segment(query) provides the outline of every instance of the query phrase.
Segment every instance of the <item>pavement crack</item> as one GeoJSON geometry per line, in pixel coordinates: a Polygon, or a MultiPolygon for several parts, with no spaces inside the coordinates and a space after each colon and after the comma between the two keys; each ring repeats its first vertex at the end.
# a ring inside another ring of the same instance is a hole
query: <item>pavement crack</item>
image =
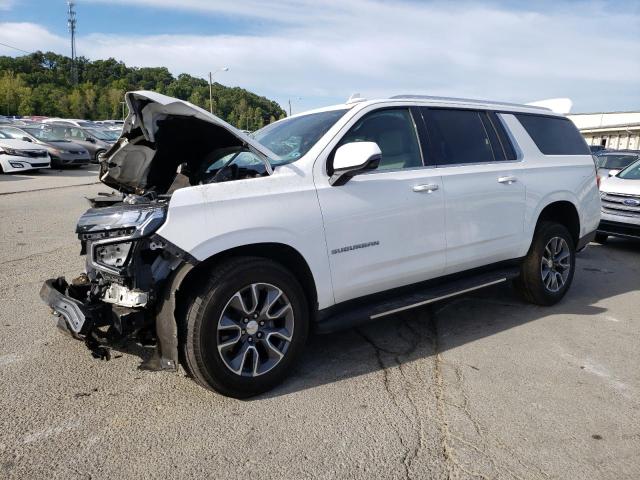
{"type": "Polygon", "coordinates": [[[23,257],[1,261],[0,265],[4,265],[16,262],[27,260],[43,255],[54,253],[69,248],[67,244],[66,246],[59,247],[52,250],[41,252],[37,252],[23,257]]]}
{"type": "Polygon", "coordinates": [[[408,349],[401,351],[395,351],[387,349],[379,345],[370,337],[360,329],[355,329],[365,342],[373,348],[377,362],[382,374],[382,381],[385,391],[398,411],[402,413],[413,432],[414,442],[404,438],[406,430],[402,429],[396,424],[390,424],[399,440],[404,452],[402,460],[405,478],[409,479],[413,478],[411,472],[413,462],[417,456],[420,449],[424,442],[422,431],[422,421],[416,404],[408,389],[409,378],[403,368],[402,356],[407,356],[415,351],[420,341],[420,337],[408,338],[401,333],[403,326],[407,326],[410,331],[416,331],[406,325],[407,321],[398,324],[397,334],[399,338],[408,344],[408,349]],[[391,356],[402,381],[397,384],[398,388],[403,395],[398,394],[392,387],[392,381],[389,369],[383,357],[385,355],[391,356]],[[402,406],[401,397],[402,396],[410,406],[411,414],[402,406]]]}

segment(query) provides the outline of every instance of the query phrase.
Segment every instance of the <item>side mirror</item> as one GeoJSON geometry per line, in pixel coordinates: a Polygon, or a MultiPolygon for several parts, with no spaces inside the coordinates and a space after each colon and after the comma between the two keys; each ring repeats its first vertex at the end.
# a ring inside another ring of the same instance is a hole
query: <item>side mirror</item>
{"type": "Polygon", "coordinates": [[[341,146],[335,151],[333,162],[333,173],[328,182],[333,186],[339,186],[344,184],[353,176],[364,171],[377,168],[382,156],[382,152],[376,142],[353,142],[341,146]]]}
{"type": "Polygon", "coordinates": [[[622,170],[616,169],[612,170],[609,170],[608,176],[611,177],[613,177],[617,175],[622,170]]]}
{"type": "Polygon", "coordinates": [[[23,136],[22,139],[23,141],[32,142],[32,139],[26,136],[23,136]]]}
{"type": "Polygon", "coordinates": [[[96,143],[96,140],[95,139],[91,137],[87,137],[86,140],[87,141],[91,143],[96,143]]]}

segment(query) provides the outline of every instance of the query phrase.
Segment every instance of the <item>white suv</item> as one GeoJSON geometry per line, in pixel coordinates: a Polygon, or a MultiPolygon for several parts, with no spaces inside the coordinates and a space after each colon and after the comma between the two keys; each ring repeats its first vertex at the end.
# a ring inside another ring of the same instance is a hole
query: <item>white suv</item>
{"type": "Polygon", "coordinates": [[[110,206],[91,209],[79,219],[77,231],[87,257],[86,272],[68,284],[63,278],[49,280],[42,286],[41,297],[59,316],[59,326],[86,343],[96,356],[107,357],[109,341],[133,334],[156,338],[156,354],[142,367],[175,370],[179,359],[198,383],[230,396],[245,397],[265,391],[281,381],[302,352],[309,330],[324,332],[347,327],[511,279],[526,299],[541,305],[553,305],[568,291],[575,269],[575,253],[594,237],[600,218],[600,203],[593,159],[579,132],[567,118],[539,107],[469,100],[411,96],[347,103],[297,115],[271,124],[248,136],[211,114],[186,102],[151,92],[130,92],[126,97],[130,112],[119,140],[102,158],[100,180],[125,194],[110,206]]]}

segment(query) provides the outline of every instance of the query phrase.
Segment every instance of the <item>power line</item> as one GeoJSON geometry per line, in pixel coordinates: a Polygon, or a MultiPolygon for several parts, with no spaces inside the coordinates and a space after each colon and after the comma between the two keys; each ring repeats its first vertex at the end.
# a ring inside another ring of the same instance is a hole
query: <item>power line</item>
{"type": "Polygon", "coordinates": [[[20,48],[4,43],[0,42],[0,45],[17,50],[28,54],[32,53],[32,52],[24,50],[20,48]]]}

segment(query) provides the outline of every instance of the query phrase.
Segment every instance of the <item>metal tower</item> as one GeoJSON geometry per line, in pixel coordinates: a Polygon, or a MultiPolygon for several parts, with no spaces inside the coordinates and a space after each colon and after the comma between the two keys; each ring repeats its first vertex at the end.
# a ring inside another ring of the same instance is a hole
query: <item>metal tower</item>
{"type": "Polygon", "coordinates": [[[78,83],[78,74],[76,64],[76,50],[75,41],[76,21],[75,2],[73,1],[67,1],[68,9],[68,28],[71,35],[71,57],[72,61],[71,66],[71,74],[72,80],[74,85],[78,83]]]}

